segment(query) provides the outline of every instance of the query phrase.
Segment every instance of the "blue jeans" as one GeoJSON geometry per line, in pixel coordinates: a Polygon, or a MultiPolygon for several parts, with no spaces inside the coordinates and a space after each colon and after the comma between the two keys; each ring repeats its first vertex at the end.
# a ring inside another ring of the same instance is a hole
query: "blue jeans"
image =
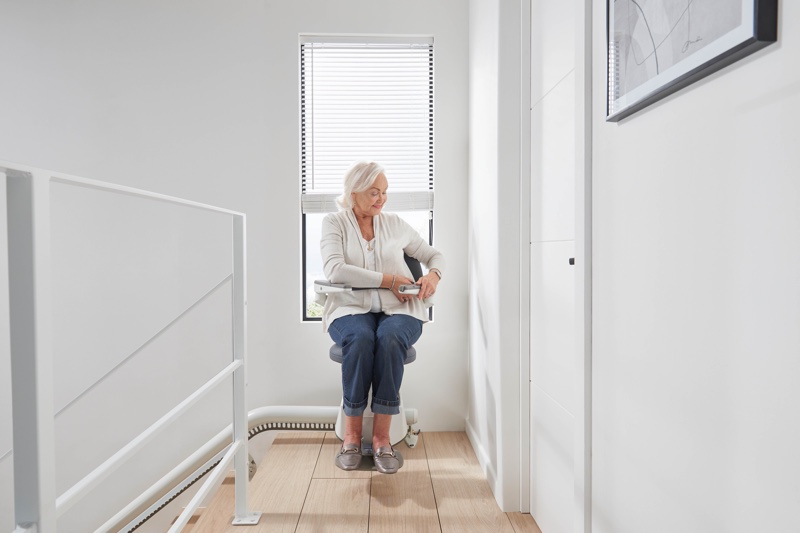
{"type": "Polygon", "coordinates": [[[406,351],[421,337],[422,321],[407,315],[386,315],[382,313],[368,313],[340,317],[329,325],[329,333],[334,342],[341,346],[343,358],[342,367],[343,403],[345,416],[360,416],[366,408],[370,386],[372,389],[372,413],[393,415],[399,413],[399,391],[403,376],[406,351]]]}

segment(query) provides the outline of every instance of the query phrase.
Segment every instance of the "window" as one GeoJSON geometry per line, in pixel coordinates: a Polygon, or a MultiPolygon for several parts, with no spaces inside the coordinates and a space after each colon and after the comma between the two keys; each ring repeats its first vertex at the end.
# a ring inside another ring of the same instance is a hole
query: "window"
{"type": "Polygon", "coordinates": [[[433,214],[433,38],[413,38],[315,36],[302,36],[300,42],[301,186],[303,227],[304,320],[317,320],[322,310],[314,301],[313,280],[324,278],[319,247],[321,222],[326,214],[337,210],[335,199],[341,194],[343,175],[353,163],[360,160],[375,160],[384,167],[389,181],[389,199],[386,209],[398,213],[427,239],[432,242],[433,214]]]}

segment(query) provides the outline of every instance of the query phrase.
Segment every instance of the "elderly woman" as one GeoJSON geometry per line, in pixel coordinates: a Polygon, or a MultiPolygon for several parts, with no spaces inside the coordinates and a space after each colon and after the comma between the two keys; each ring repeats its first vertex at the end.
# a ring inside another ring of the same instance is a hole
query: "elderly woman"
{"type": "Polygon", "coordinates": [[[387,199],[388,182],[382,167],[376,163],[359,162],[345,174],[343,195],[337,200],[341,211],[327,215],[322,224],[321,249],[325,275],[329,281],[357,287],[373,287],[383,289],[329,294],[324,307],[323,324],[333,340],[342,348],[343,407],[345,416],[345,433],[343,445],[334,463],[343,470],[356,470],[361,460],[362,418],[372,388],[373,433],[371,437],[376,469],[384,473],[395,473],[402,465],[402,459],[393,451],[389,438],[391,416],[399,413],[399,394],[407,349],[417,341],[428,318],[429,297],[435,293],[445,263],[442,254],[427,244],[414,229],[396,214],[383,212],[387,199]],[[399,292],[399,286],[414,283],[404,257],[404,253],[417,259],[429,268],[429,273],[416,281],[420,291],[416,296],[399,292]]]}

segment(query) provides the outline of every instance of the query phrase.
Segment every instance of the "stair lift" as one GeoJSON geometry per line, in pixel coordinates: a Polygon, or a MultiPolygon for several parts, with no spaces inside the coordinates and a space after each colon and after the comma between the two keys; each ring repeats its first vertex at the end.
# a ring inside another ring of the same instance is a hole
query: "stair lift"
{"type": "MultiPolygon", "coordinates": [[[[403,405],[402,396],[400,396],[400,412],[392,417],[390,429],[390,442],[393,446],[404,440],[410,449],[416,446],[419,431],[413,428],[414,421],[410,423],[403,405]]],[[[358,290],[368,290],[372,288],[354,288],[344,284],[336,284],[325,281],[315,281],[314,288],[317,298],[317,303],[323,304],[328,294],[358,290]]],[[[415,280],[419,279],[422,275],[421,263],[412,257],[405,254],[404,258],[415,280]]],[[[373,414],[368,404],[363,416],[362,435],[372,435],[373,414]]],[[[341,402],[335,427],[336,436],[343,441],[344,437],[344,413],[341,402]]],[[[342,360],[342,348],[334,343],[329,350],[330,359],[341,364],[342,360]]],[[[399,286],[399,292],[411,295],[419,294],[419,286],[414,284],[399,286]]],[[[407,352],[404,364],[411,364],[416,358],[416,350],[412,345],[407,352]]],[[[372,455],[371,442],[367,438],[363,444],[363,455],[372,455]]]]}

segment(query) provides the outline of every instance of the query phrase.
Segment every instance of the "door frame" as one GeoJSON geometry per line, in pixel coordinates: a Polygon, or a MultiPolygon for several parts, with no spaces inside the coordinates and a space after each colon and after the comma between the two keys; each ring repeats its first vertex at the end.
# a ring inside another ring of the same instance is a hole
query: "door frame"
{"type": "Polygon", "coordinates": [[[531,482],[531,441],[530,437],[531,423],[530,397],[531,393],[530,364],[530,299],[531,273],[530,258],[531,236],[531,74],[531,0],[522,0],[520,7],[520,138],[519,163],[520,174],[519,185],[519,249],[525,252],[519,254],[520,323],[519,356],[520,393],[519,418],[520,453],[519,462],[520,470],[519,507],[521,513],[530,513],[531,482]]]}
{"type": "Polygon", "coordinates": [[[575,517],[575,532],[590,533],[592,528],[592,351],[592,155],[593,107],[592,56],[593,28],[591,0],[574,0],[576,24],[575,30],[576,70],[576,165],[575,169],[576,231],[576,282],[575,287],[576,309],[576,347],[575,356],[577,403],[574,445],[575,517]]]}

